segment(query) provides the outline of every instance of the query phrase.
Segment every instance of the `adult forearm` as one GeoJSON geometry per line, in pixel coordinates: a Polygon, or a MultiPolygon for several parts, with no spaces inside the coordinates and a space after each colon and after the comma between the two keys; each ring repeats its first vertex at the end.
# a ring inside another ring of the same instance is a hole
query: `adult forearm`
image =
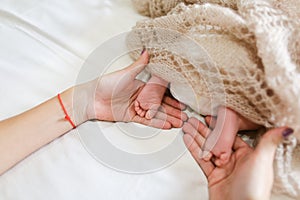
{"type": "MultiPolygon", "coordinates": [[[[41,147],[69,131],[74,127],[64,118],[66,113],[64,113],[57,97],[53,97],[53,98],[45,102],[30,110],[16,116],[0,122],[0,175],[24,158],[41,147]]],[[[77,101],[76,96],[84,98],[87,95],[79,93],[86,93],[85,87],[83,84],[82,86],[72,87],[61,94],[61,98],[66,109],[69,115],[77,126],[87,120],[85,114],[86,104],[77,101]]],[[[86,102],[85,98],[78,101],[86,102]]]]}

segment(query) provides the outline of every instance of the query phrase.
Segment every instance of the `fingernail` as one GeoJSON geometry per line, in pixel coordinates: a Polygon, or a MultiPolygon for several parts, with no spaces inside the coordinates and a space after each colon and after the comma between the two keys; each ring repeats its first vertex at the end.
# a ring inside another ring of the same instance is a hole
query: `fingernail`
{"type": "Polygon", "coordinates": [[[293,135],[294,130],[290,128],[285,129],[282,133],[282,135],[285,139],[288,138],[292,133],[293,135]]]}
{"type": "Polygon", "coordinates": [[[142,55],[146,50],[146,48],[143,48],[143,49],[140,55],[142,55]]]}

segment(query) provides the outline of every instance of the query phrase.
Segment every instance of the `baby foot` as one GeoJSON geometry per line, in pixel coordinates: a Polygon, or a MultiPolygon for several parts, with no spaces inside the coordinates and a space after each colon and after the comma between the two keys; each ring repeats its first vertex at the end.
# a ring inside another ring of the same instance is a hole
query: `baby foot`
{"type": "Polygon", "coordinates": [[[236,135],[239,129],[239,121],[240,117],[237,113],[232,110],[228,108],[223,107],[219,107],[218,114],[215,128],[213,130],[209,135],[204,145],[204,151],[206,152],[210,151],[212,154],[207,154],[204,159],[207,160],[207,159],[211,159],[213,154],[216,157],[215,163],[218,167],[219,166],[226,164],[229,160],[232,152],[232,147],[235,140],[236,135]]]}
{"type": "Polygon", "coordinates": [[[135,105],[135,110],[139,116],[144,117],[148,119],[152,119],[156,114],[161,104],[164,94],[166,90],[167,82],[155,76],[153,76],[145,86],[140,93],[137,98],[134,105],[135,105]]]}

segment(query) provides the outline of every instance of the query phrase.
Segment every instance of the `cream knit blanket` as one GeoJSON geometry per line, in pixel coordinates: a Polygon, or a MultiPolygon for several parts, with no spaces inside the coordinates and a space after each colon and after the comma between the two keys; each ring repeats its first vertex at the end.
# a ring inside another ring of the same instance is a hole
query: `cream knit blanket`
{"type": "MultiPolygon", "coordinates": [[[[154,18],[138,22],[128,37],[128,46],[134,58],[138,57],[142,48],[146,47],[152,56],[147,70],[176,85],[180,84],[191,88],[196,100],[196,104],[190,106],[201,114],[215,114],[216,106],[223,105],[231,108],[240,114],[254,122],[268,127],[287,126],[295,128],[295,136],[300,140],[300,5],[298,0],[178,0],[133,0],[134,4],[140,13],[154,18]]],[[[275,163],[275,177],[274,192],[284,193],[294,197],[300,198],[300,182],[299,178],[300,160],[300,151],[295,138],[291,139],[278,147],[275,163]]]]}

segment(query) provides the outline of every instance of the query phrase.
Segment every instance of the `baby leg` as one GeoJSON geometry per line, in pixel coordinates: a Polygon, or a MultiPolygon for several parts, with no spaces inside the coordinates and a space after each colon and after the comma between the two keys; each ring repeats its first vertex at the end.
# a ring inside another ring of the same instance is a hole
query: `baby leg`
{"type": "Polygon", "coordinates": [[[168,82],[156,76],[152,76],[148,82],[146,84],[138,96],[135,102],[135,109],[136,113],[142,117],[147,117],[145,118],[150,119],[154,117],[161,104],[164,94],[167,88],[168,82]]]}
{"type": "MultiPolygon", "coordinates": [[[[240,120],[240,116],[234,111],[228,108],[224,107],[220,107],[218,111],[218,114],[216,123],[215,127],[211,133],[209,135],[204,145],[204,151],[207,152],[211,151],[210,152],[217,157],[217,159],[215,163],[217,165],[222,165],[228,162],[230,158],[232,151],[232,147],[237,133],[239,129],[240,120]]],[[[211,155],[212,154],[206,153],[207,155],[211,155]]],[[[204,159],[210,159],[208,157],[204,159]]]]}

